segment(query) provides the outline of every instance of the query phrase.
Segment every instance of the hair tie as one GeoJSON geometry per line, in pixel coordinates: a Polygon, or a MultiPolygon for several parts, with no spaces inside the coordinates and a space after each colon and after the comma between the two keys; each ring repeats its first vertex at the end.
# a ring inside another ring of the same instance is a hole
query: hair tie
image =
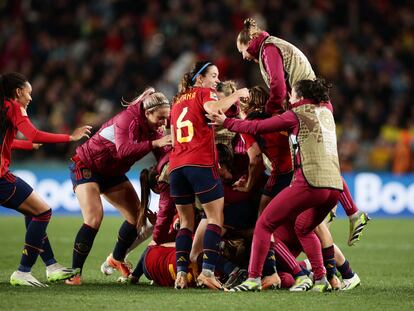
{"type": "Polygon", "coordinates": [[[198,72],[193,76],[192,81],[193,82],[195,82],[195,78],[196,79],[198,75],[200,75],[203,71],[205,69],[210,65],[211,65],[211,62],[207,62],[206,64],[202,66],[200,70],[198,70],[198,72]]]}

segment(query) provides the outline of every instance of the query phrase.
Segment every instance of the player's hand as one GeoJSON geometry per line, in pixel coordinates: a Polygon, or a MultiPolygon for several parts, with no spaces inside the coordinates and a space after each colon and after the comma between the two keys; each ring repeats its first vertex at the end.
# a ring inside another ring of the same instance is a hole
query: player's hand
{"type": "Polygon", "coordinates": [[[83,138],[83,137],[90,138],[91,131],[92,127],[88,125],[86,125],[75,129],[70,137],[70,141],[77,141],[83,138]]]}
{"type": "Polygon", "coordinates": [[[160,148],[169,145],[171,145],[172,141],[171,135],[166,135],[161,138],[153,141],[152,140],[152,144],[153,148],[160,148]]]}
{"type": "Polygon", "coordinates": [[[32,146],[33,150],[37,150],[44,144],[37,143],[33,143],[32,146]]]}
{"type": "Polygon", "coordinates": [[[240,99],[248,99],[250,97],[250,93],[248,88],[241,88],[236,91],[237,95],[240,99]]]}
{"type": "Polygon", "coordinates": [[[247,192],[251,190],[247,187],[247,181],[245,177],[244,176],[231,185],[233,186],[233,190],[236,190],[242,192],[247,192]]]}
{"type": "Polygon", "coordinates": [[[216,113],[217,112],[210,112],[209,114],[205,114],[207,115],[205,116],[213,122],[208,123],[211,125],[222,125],[224,122],[226,118],[226,115],[222,112],[224,111],[220,110],[216,113]]]}
{"type": "Polygon", "coordinates": [[[150,223],[154,226],[156,222],[157,218],[157,214],[148,209],[148,210],[145,211],[147,219],[148,219],[150,223]]]}

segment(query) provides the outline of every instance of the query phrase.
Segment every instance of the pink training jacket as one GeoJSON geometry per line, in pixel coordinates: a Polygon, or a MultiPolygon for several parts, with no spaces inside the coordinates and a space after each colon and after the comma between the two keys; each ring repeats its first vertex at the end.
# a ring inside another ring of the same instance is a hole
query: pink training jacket
{"type": "Polygon", "coordinates": [[[76,153],[84,164],[93,171],[105,176],[115,176],[123,174],[127,172],[135,162],[139,160],[152,151],[158,161],[171,147],[152,149],[152,141],[159,139],[163,136],[162,131],[155,131],[150,128],[147,122],[141,102],[130,106],[102,125],[98,132],[83,144],[76,149],[76,153]]]}

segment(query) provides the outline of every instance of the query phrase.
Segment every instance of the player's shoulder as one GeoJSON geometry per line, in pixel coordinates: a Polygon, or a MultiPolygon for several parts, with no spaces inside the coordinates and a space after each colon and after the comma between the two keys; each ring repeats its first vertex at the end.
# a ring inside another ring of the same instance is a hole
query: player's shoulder
{"type": "Polygon", "coordinates": [[[200,88],[200,95],[202,99],[203,102],[212,101],[218,101],[218,97],[217,92],[215,89],[211,88],[200,88]]]}
{"type": "Polygon", "coordinates": [[[16,115],[18,114],[23,116],[27,116],[26,108],[25,110],[18,102],[13,100],[8,99],[4,101],[4,108],[2,108],[7,110],[6,114],[7,113],[10,117],[10,115],[16,115]]]}
{"type": "Polygon", "coordinates": [[[4,102],[4,107],[7,108],[11,108],[20,110],[21,105],[17,102],[13,100],[9,99],[5,99],[4,102]]]}

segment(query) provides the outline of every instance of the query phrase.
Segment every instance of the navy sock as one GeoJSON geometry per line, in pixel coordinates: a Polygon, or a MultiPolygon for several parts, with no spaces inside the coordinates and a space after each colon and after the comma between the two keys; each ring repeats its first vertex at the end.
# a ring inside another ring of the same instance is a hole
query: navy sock
{"type": "Polygon", "coordinates": [[[308,275],[304,270],[303,268],[301,271],[295,274],[294,275],[295,280],[297,277],[304,276],[308,276],[308,275]]]}
{"type": "Polygon", "coordinates": [[[53,250],[52,250],[50,242],[47,235],[46,234],[43,240],[43,251],[40,255],[41,258],[45,264],[47,266],[51,265],[57,262],[54,256],[53,250]]]}
{"type": "Polygon", "coordinates": [[[32,219],[28,225],[25,238],[25,244],[23,252],[18,270],[24,272],[30,272],[32,267],[35,263],[39,254],[44,250],[42,250],[43,242],[43,238],[45,235],[47,226],[50,220],[52,214],[52,210],[51,209],[34,217],[32,219]]]}
{"type": "Polygon", "coordinates": [[[332,246],[325,248],[322,249],[322,254],[324,262],[324,265],[326,269],[327,275],[327,279],[330,280],[331,280],[336,273],[336,263],[334,255],[334,247],[332,244],[332,246]]]}
{"type": "Polygon", "coordinates": [[[340,272],[343,279],[349,279],[353,277],[354,275],[354,273],[351,268],[349,264],[348,260],[345,260],[344,264],[342,266],[338,266],[337,268],[339,272],[340,272]]]}
{"type": "Polygon", "coordinates": [[[72,265],[73,268],[78,268],[82,269],[88,255],[91,249],[98,230],[91,227],[86,224],[83,224],[80,229],[75,239],[74,246],[72,265]]]}
{"type": "Polygon", "coordinates": [[[144,273],[144,264],[145,256],[148,250],[148,247],[143,253],[136,267],[132,273],[133,276],[138,278],[139,279],[144,273]]]}
{"type": "Polygon", "coordinates": [[[188,267],[190,260],[189,258],[192,245],[192,231],[186,228],[183,228],[178,231],[176,238],[176,257],[177,273],[181,271],[188,272],[188,267]]]}
{"type": "Polygon", "coordinates": [[[219,246],[221,239],[221,227],[217,225],[213,224],[208,224],[206,230],[204,238],[203,249],[203,260],[202,269],[206,269],[210,270],[214,272],[216,264],[220,254],[219,246]]]}
{"type": "MultiPolygon", "coordinates": [[[[54,254],[50,243],[48,238],[47,233],[46,233],[43,239],[43,244],[42,246],[43,252],[40,253],[40,256],[46,266],[48,266],[57,262],[55,258],[54,259],[54,254]]],[[[33,216],[25,216],[25,221],[26,229],[27,229],[32,220],[33,216]]]]}
{"type": "Polygon", "coordinates": [[[312,272],[303,267],[301,267],[302,269],[302,273],[303,271],[304,275],[310,276],[311,273],[312,272]]]}
{"type": "Polygon", "coordinates": [[[273,249],[272,248],[272,244],[271,246],[266,257],[266,259],[263,267],[262,274],[263,277],[272,275],[277,272],[276,267],[276,262],[275,253],[273,249]]]}
{"type": "Polygon", "coordinates": [[[113,257],[115,260],[122,261],[125,259],[126,253],[128,249],[136,239],[138,234],[137,235],[137,231],[136,226],[126,221],[124,221],[124,222],[121,226],[118,233],[118,239],[114,248],[113,253],[113,257]]]}

